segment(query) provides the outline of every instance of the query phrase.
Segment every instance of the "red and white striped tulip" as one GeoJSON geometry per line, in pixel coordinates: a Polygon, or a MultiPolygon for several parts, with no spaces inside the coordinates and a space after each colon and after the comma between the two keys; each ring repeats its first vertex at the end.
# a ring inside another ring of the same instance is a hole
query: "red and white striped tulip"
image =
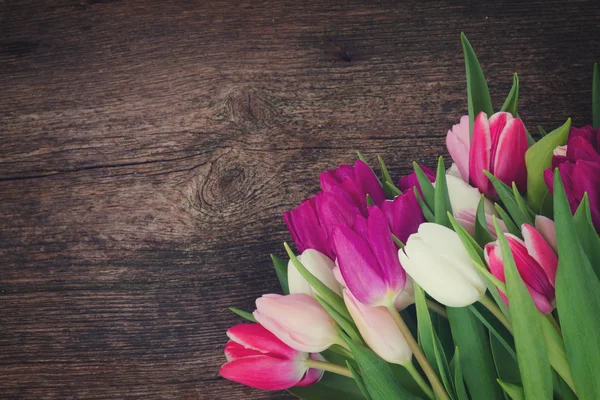
{"type": "MultiPolygon", "coordinates": [[[[322,378],[323,370],[308,368],[304,362],[311,357],[308,353],[298,351],[288,346],[259,324],[240,324],[228,329],[227,335],[230,339],[225,348],[225,354],[227,361],[220,369],[219,374],[226,379],[252,387],[265,390],[284,390],[296,386],[308,386],[316,383],[322,378]]],[[[313,354],[312,358],[320,359],[319,354],[313,354]]]]}
{"type": "Polygon", "coordinates": [[[252,314],[257,321],[287,345],[299,351],[317,353],[325,350],[334,344],[342,341],[336,330],[336,324],[334,320],[312,296],[301,293],[286,295],[266,294],[256,300],[256,311],[252,314]]]}
{"type": "MultiPolygon", "coordinates": [[[[523,241],[512,234],[506,234],[506,238],[515,261],[517,269],[532,297],[535,304],[540,311],[547,314],[553,310],[555,298],[555,283],[558,259],[552,248],[540,233],[532,226],[528,224],[522,224],[523,241]]],[[[485,245],[484,256],[492,274],[501,281],[505,282],[504,265],[500,246],[498,241],[485,245]]],[[[499,292],[508,306],[509,302],[504,293],[499,292]]]]}

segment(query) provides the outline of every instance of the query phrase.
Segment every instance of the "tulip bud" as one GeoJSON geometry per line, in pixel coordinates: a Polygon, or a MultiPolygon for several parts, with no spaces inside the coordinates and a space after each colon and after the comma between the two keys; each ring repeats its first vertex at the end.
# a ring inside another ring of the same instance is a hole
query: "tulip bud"
{"type": "MultiPolygon", "coordinates": [[[[530,225],[522,224],[523,241],[510,233],[505,235],[511,251],[518,271],[531,295],[534,302],[540,311],[546,314],[552,312],[555,296],[555,282],[558,260],[556,255],[549,244],[544,240],[543,236],[530,225]]],[[[489,268],[492,274],[501,281],[505,283],[505,275],[501,249],[498,241],[485,245],[484,255],[489,268]]],[[[507,299],[504,293],[500,292],[501,296],[508,305],[507,299]]]]}
{"type": "MultiPolygon", "coordinates": [[[[331,259],[316,250],[308,249],[296,258],[304,265],[304,267],[318,279],[336,293],[342,295],[340,285],[336,280],[333,273],[333,269],[336,265],[331,259]]],[[[313,289],[296,268],[291,260],[288,262],[288,284],[290,293],[303,293],[312,296],[314,295],[313,289]]]]}
{"type": "Polygon", "coordinates": [[[446,145],[451,157],[456,164],[460,176],[465,182],[469,182],[469,163],[470,141],[470,134],[469,119],[468,115],[465,115],[460,118],[460,123],[453,126],[451,130],[449,130],[446,139],[446,145]]]}
{"type": "MultiPolygon", "coordinates": [[[[308,353],[298,351],[288,346],[259,324],[241,324],[228,329],[227,334],[230,339],[225,348],[225,354],[228,362],[220,368],[219,374],[226,379],[252,387],[265,390],[284,390],[296,386],[306,386],[317,383],[323,375],[323,370],[309,369],[304,362],[310,357],[308,353]]],[[[312,358],[320,359],[317,354],[313,354],[312,358]]]]}
{"type": "Polygon", "coordinates": [[[337,255],[337,261],[346,286],[359,301],[367,306],[391,305],[404,286],[406,275],[396,256],[396,247],[392,239],[386,218],[381,210],[377,207],[369,207],[369,219],[357,218],[353,230],[346,226],[336,226],[332,233],[332,239],[337,255]]]}
{"type": "MultiPolygon", "coordinates": [[[[446,174],[446,180],[448,192],[453,214],[457,213],[462,210],[476,211],[481,198],[481,192],[476,188],[471,186],[466,182],[455,176],[446,174]]],[[[485,198],[484,201],[484,209],[486,214],[495,215],[496,213],[493,204],[489,199],[485,198]]]]}
{"type": "Polygon", "coordinates": [[[327,235],[319,220],[317,212],[317,199],[323,194],[318,194],[317,196],[306,199],[295,209],[284,213],[283,217],[298,251],[302,252],[307,249],[315,249],[330,257],[335,257],[330,246],[327,235]]]}
{"type": "Polygon", "coordinates": [[[336,330],[336,324],[333,319],[314,298],[302,293],[284,296],[273,294],[267,294],[256,300],[256,311],[252,314],[257,321],[278,338],[289,346],[299,351],[312,352],[317,353],[325,350],[333,344],[341,341],[336,330]]]}
{"type": "Polygon", "coordinates": [[[425,221],[425,219],[413,190],[409,190],[391,200],[387,200],[382,203],[380,207],[387,219],[391,231],[398,239],[404,243],[408,239],[409,235],[417,231],[419,225],[425,221]]]}
{"type": "MultiPolygon", "coordinates": [[[[469,210],[463,209],[454,214],[456,221],[473,237],[475,233],[476,215],[476,210],[473,209],[469,210]]],[[[497,237],[493,220],[493,215],[485,214],[486,227],[491,236],[496,240],[497,237]]],[[[502,232],[508,232],[508,229],[503,221],[497,218],[496,219],[502,232]]]]}
{"type": "Polygon", "coordinates": [[[404,249],[399,250],[399,258],[408,275],[432,297],[439,302],[449,307],[462,307],[467,306],[475,302],[485,293],[486,287],[484,282],[477,271],[470,257],[457,234],[444,226],[432,223],[425,223],[419,226],[418,233],[410,236],[404,249]]]}
{"type": "Polygon", "coordinates": [[[489,117],[482,111],[475,119],[469,152],[469,178],[471,183],[488,196],[495,198],[497,194],[491,182],[484,172],[488,171],[501,181],[510,186],[514,182],[522,193],[526,187],[527,173],[525,161],[525,154],[528,148],[527,134],[523,122],[518,118],[514,118],[509,112],[499,112],[489,117]]]}
{"type": "Polygon", "coordinates": [[[404,337],[400,331],[388,309],[382,306],[374,307],[365,306],[356,299],[348,290],[344,290],[343,296],[347,308],[366,343],[374,352],[387,362],[403,365],[410,361],[412,357],[412,352],[404,337]]]}

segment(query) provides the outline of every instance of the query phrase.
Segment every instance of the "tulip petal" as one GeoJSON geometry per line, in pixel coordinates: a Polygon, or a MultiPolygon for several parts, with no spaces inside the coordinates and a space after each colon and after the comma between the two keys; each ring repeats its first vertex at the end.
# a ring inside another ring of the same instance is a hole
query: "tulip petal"
{"type": "MultiPolygon", "coordinates": [[[[388,221],[392,220],[390,227],[395,236],[404,243],[407,241],[410,234],[415,233],[420,225],[426,221],[418,202],[414,191],[410,190],[396,197],[392,202],[393,208],[392,215],[385,215],[388,217],[388,221]]],[[[387,201],[383,204],[390,203],[387,201]]]]}
{"type": "Polygon", "coordinates": [[[344,290],[344,300],[348,309],[362,336],[369,347],[377,354],[386,361],[392,363],[402,365],[408,362],[412,357],[412,352],[390,313],[388,309],[382,306],[376,307],[369,307],[362,304],[347,290],[344,290]]]}
{"type": "Polygon", "coordinates": [[[525,245],[530,256],[532,256],[543,269],[551,285],[555,288],[555,282],[558,263],[558,259],[551,247],[540,233],[532,226],[528,224],[522,224],[522,233],[525,245]]]}
{"type": "Polygon", "coordinates": [[[384,191],[376,176],[367,164],[358,159],[355,163],[354,170],[357,184],[361,191],[362,196],[365,202],[367,193],[371,197],[375,205],[379,205],[387,198],[384,191]]]}
{"type": "Polygon", "coordinates": [[[258,351],[264,354],[271,354],[283,358],[293,358],[298,356],[299,352],[293,349],[285,344],[269,331],[259,324],[240,324],[232,327],[227,330],[227,336],[233,341],[240,344],[244,347],[258,351]]]}
{"type": "Polygon", "coordinates": [[[482,111],[475,120],[474,125],[470,150],[469,165],[469,173],[470,181],[483,193],[489,196],[493,197],[495,192],[491,183],[485,175],[483,171],[491,169],[491,162],[492,140],[490,130],[490,125],[486,114],[482,111]]]}
{"type": "Polygon", "coordinates": [[[387,293],[387,287],[385,282],[382,278],[382,271],[376,258],[373,254],[367,242],[350,229],[343,226],[339,226],[333,229],[332,236],[338,257],[337,261],[347,288],[364,304],[372,305],[382,300],[387,293]]]}
{"type": "Polygon", "coordinates": [[[334,187],[331,191],[323,193],[323,195],[318,197],[316,201],[316,209],[318,213],[320,222],[325,232],[326,236],[330,237],[334,226],[341,225],[352,226],[356,215],[361,214],[361,211],[354,205],[348,202],[341,192],[340,188],[334,187]]]}
{"type": "MultiPolygon", "coordinates": [[[[325,371],[318,369],[310,368],[300,382],[299,382],[294,386],[309,386],[318,383],[322,377],[325,371]]],[[[321,361],[325,361],[325,359],[317,353],[309,355],[311,358],[317,360],[321,361]]]]}
{"type": "Polygon", "coordinates": [[[321,226],[316,211],[316,200],[320,195],[305,200],[295,209],[289,212],[283,214],[285,222],[299,251],[302,252],[308,248],[313,248],[329,256],[333,256],[329,247],[326,233],[321,226]]]}
{"type": "Polygon", "coordinates": [[[567,158],[573,162],[581,160],[597,163],[600,163],[600,156],[590,141],[581,136],[571,137],[568,142],[567,151],[567,158]]]}
{"type": "MultiPolygon", "coordinates": [[[[337,294],[341,295],[341,289],[333,274],[333,269],[336,265],[330,258],[316,250],[311,249],[307,249],[297,258],[305,267],[309,271],[318,279],[337,294]]],[[[313,292],[311,287],[298,271],[291,260],[288,262],[288,282],[290,293],[303,293],[312,296],[313,292]]]]}
{"type": "Polygon", "coordinates": [[[461,177],[465,182],[469,182],[469,164],[470,136],[469,120],[467,116],[462,116],[459,124],[453,126],[452,130],[448,131],[446,139],[446,145],[449,153],[453,160],[456,164],[460,173],[461,177]]]}
{"type": "Polygon", "coordinates": [[[538,215],[535,218],[535,227],[537,231],[541,234],[546,241],[551,246],[555,253],[558,253],[556,234],[555,224],[553,220],[544,216],[538,215]]]}
{"type": "Polygon", "coordinates": [[[597,231],[600,231],[600,164],[582,160],[578,160],[572,168],[572,172],[571,176],[572,182],[572,188],[577,200],[577,205],[581,200],[587,191],[590,205],[592,221],[597,231]]]}
{"type": "MultiPolygon", "coordinates": [[[[415,172],[413,171],[412,173],[406,176],[400,178],[398,182],[398,187],[403,193],[409,190],[413,192],[413,187],[417,187],[419,192],[422,197],[423,194],[417,179],[415,172]]],[[[435,182],[436,177],[436,173],[432,170],[426,166],[419,164],[419,166],[426,176],[431,182],[435,182]]]]}
{"type": "Polygon", "coordinates": [[[391,232],[388,226],[386,218],[378,207],[369,207],[368,228],[368,238],[371,249],[378,261],[381,268],[382,278],[386,281],[388,288],[395,293],[394,298],[402,289],[405,282],[406,276],[397,256],[397,249],[392,239],[391,232]]]}
{"type": "Polygon", "coordinates": [[[525,154],[528,148],[527,136],[524,124],[521,119],[513,119],[511,117],[498,137],[498,141],[495,147],[492,156],[492,170],[494,175],[501,181],[511,186],[514,181],[519,191],[523,192],[526,187],[527,174],[525,160],[525,154]]]}
{"type": "Polygon", "coordinates": [[[251,356],[258,355],[262,355],[262,353],[256,350],[247,348],[240,344],[230,340],[226,345],[224,351],[227,361],[232,361],[236,359],[251,356]]]}
{"type": "Polygon", "coordinates": [[[265,390],[285,390],[297,384],[303,377],[307,369],[301,361],[281,359],[271,357],[264,355],[260,355],[237,359],[233,361],[228,362],[221,367],[219,374],[226,379],[252,387],[265,390]]]}
{"type": "Polygon", "coordinates": [[[525,283],[534,291],[543,295],[547,298],[554,298],[554,287],[551,285],[546,273],[533,257],[529,255],[526,245],[522,240],[510,234],[505,234],[512,253],[519,273],[525,283]]]}

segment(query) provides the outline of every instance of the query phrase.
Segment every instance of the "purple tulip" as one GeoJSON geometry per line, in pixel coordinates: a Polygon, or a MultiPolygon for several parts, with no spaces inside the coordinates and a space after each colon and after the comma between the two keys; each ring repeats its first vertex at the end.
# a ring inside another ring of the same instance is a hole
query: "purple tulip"
{"type": "Polygon", "coordinates": [[[377,178],[371,169],[362,160],[357,160],[353,166],[346,164],[342,164],[336,169],[323,172],[320,177],[320,182],[323,192],[337,192],[345,198],[347,202],[356,206],[366,215],[366,195],[368,194],[372,199],[375,205],[380,205],[386,198],[385,194],[377,178]]]}
{"type": "MultiPolygon", "coordinates": [[[[582,128],[571,128],[565,152],[564,146],[556,149],[552,162],[554,168],[558,168],[560,173],[571,210],[574,214],[585,194],[587,192],[590,204],[592,220],[597,232],[600,232],[600,130],[594,130],[590,125],[582,128]]],[[[544,173],[544,178],[549,189],[553,194],[553,169],[547,169],[544,173]]]]}
{"type": "Polygon", "coordinates": [[[322,194],[321,192],[314,197],[304,200],[296,209],[283,213],[283,217],[295,244],[299,252],[303,252],[307,249],[314,249],[332,258],[335,258],[329,243],[327,234],[321,224],[317,211],[317,203],[322,194]]]}
{"type": "Polygon", "coordinates": [[[416,197],[414,191],[410,190],[394,198],[394,200],[386,200],[381,205],[381,209],[387,219],[391,232],[401,241],[405,244],[410,234],[418,231],[418,226],[426,221],[424,217],[416,197]]]}
{"type": "Polygon", "coordinates": [[[373,206],[368,208],[369,218],[358,216],[353,227],[339,225],[334,228],[332,234],[332,239],[336,252],[341,274],[346,286],[359,302],[369,306],[391,306],[405,285],[406,275],[397,257],[397,249],[391,237],[391,232],[385,215],[379,208],[373,206]]]}

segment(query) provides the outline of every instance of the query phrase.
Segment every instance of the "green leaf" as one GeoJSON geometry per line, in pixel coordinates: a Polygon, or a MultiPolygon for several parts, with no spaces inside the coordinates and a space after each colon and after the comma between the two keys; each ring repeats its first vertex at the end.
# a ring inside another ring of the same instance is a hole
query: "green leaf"
{"type": "Polygon", "coordinates": [[[323,299],[318,295],[314,295],[315,298],[331,316],[345,332],[349,335],[351,339],[356,341],[363,344],[361,337],[357,331],[357,328],[351,320],[349,321],[341,315],[323,299]]]}
{"type": "Polygon", "coordinates": [[[497,204],[495,204],[495,208],[500,218],[505,224],[509,232],[510,233],[518,237],[521,237],[521,232],[520,230],[510,217],[504,210],[502,207],[497,204]]]}
{"type": "Polygon", "coordinates": [[[366,387],[362,378],[358,372],[351,364],[352,363],[346,362],[347,366],[354,378],[355,382],[359,388],[366,400],[372,400],[372,398],[369,393],[366,387]]]}
{"type": "Polygon", "coordinates": [[[353,321],[346,308],[342,298],[323,283],[310,272],[303,265],[297,258],[287,243],[283,244],[289,256],[297,270],[312,287],[322,298],[325,301],[343,317],[349,321],[353,321]]]}
{"type": "Polygon", "coordinates": [[[553,370],[553,376],[554,390],[555,398],[558,400],[577,400],[578,398],[562,378],[553,370]]]}
{"type": "Polygon", "coordinates": [[[396,196],[401,193],[399,189],[395,186],[382,157],[378,155],[378,161],[382,175],[383,188],[386,195],[388,199],[392,199],[396,196]]]}
{"type": "Polygon", "coordinates": [[[415,282],[413,282],[415,303],[416,304],[419,344],[436,373],[442,380],[444,387],[451,398],[453,398],[454,390],[453,383],[447,360],[437,336],[434,330],[428,308],[426,302],[425,294],[422,288],[415,282]]]}
{"type": "Polygon", "coordinates": [[[593,125],[594,129],[600,128],[600,77],[598,65],[596,62],[594,65],[593,73],[592,96],[593,125]]]}
{"type": "Polygon", "coordinates": [[[592,266],[597,277],[600,279],[600,238],[596,232],[592,222],[589,201],[587,193],[586,192],[574,216],[574,222],[579,241],[586,255],[592,266]]]}
{"type": "MultiPolygon", "coordinates": [[[[342,336],[350,348],[354,356],[362,377],[364,384],[373,400],[380,400],[405,399],[410,400],[419,398],[415,396],[402,387],[395,377],[391,368],[387,363],[368,348],[353,341],[345,335],[342,336]]],[[[335,398],[342,398],[337,395],[335,398]]]]}
{"type": "Polygon", "coordinates": [[[507,239],[495,220],[496,231],[501,249],[507,288],[507,294],[511,311],[510,315],[517,354],[518,363],[521,374],[525,398],[530,400],[545,399],[552,399],[552,378],[546,342],[539,339],[544,337],[542,322],[542,315],[537,309],[526,287],[519,274],[507,239]]]}
{"type": "Polygon", "coordinates": [[[360,151],[356,151],[358,159],[362,161],[363,162],[368,165],[367,161],[363,155],[360,151]]]}
{"type": "Polygon", "coordinates": [[[372,206],[375,205],[374,202],[369,194],[367,194],[366,197],[366,203],[368,206],[372,206]]]}
{"type": "Polygon", "coordinates": [[[543,137],[547,135],[547,133],[543,127],[539,125],[538,126],[537,128],[542,138],[543,137]]]}
{"type": "Polygon", "coordinates": [[[436,182],[434,198],[434,211],[435,223],[448,227],[451,227],[448,217],[448,213],[452,213],[452,209],[449,197],[445,173],[446,173],[444,163],[443,157],[438,157],[438,164],[436,178],[436,182]]]}
{"type": "Polygon", "coordinates": [[[478,114],[483,111],[490,117],[493,113],[493,109],[488,87],[485,77],[476,55],[472,47],[464,33],[461,33],[461,39],[465,62],[468,100],[468,110],[470,125],[470,131],[472,135],[474,120],[478,114]]]}
{"type": "Polygon", "coordinates": [[[538,214],[542,214],[542,202],[548,190],[543,176],[545,169],[551,168],[552,164],[553,151],[557,147],[566,144],[571,122],[570,118],[562,126],[549,133],[528,149],[525,156],[527,171],[527,200],[534,211],[538,214]]]}
{"type": "Polygon", "coordinates": [[[285,295],[289,294],[288,276],[287,265],[289,264],[282,259],[273,254],[270,255],[270,256],[276,272],[277,277],[280,283],[282,290],[285,295]]]}
{"type": "Polygon", "coordinates": [[[521,195],[514,181],[512,184],[513,195],[516,202],[522,214],[526,219],[528,224],[534,224],[534,220],[535,214],[529,207],[526,203],[525,199],[521,195]]]}
{"type": "Polygon", "coordinates": [[[495,365],[496,367],[498,377],[504,381],[517,383],[521,383],[520,373],[517,360],[516,359],[516,355],[513,350],[514,356],[506,350],[506,347],[502,345],[498,339],[490,333],[490,342],[495,365]]]}
{"type": "Polygon", "coordinates": [[[317,384],[303,387],[291,387],[288,391],[299,398],[307,400],[329,400],[334,399],[363,400],[365,399],[356,383],[353,379],[333,373],[325,372],[323,377],[317,384]]]}
{"type": "Polygon", "coordinates": [[[487,171],[484,171],[485,175],[490,179],[504,206],[507,210],[510,216],[517,226],[520,228],[523,223],[534,224],[530,216],[522,212],[518,204],[514,194],[511,188],[487,171]]]}
{"type": "Polygon", "coordinates": [[[476,213],[476,217],[474,233],[474,238],[477,242],[482,247],[486,244],[494,241],[495,240],[488,230],[487,223],[485,216],[485,197],[486,196],[482,195],[479,202],[476,213]]]}
{"type": "Polygon", "coordinates": [[[451,366],[454,372],[454,382],[456,389],[457,400],[469,400],[465,386],[461,365],[459,348],[456,346],[454,353],[454,358],[452,359],[451,366]]]}
{"type": "Polygon", "coordinates": [[[435,190],[433,185],[417,163],[413,161],[413,166],[421,191],[423,194],[423,199],[425,203],[430,210],[434,210],[435,198],[435,190]]]}
{"type": "Polygon", "coordinates": [[[519,386],[498,379],[498,382],[504,391],[509,395],[512,400],[523,400],[525,399],[525,395],[523,390],[524,389],[519,386]]]}
{"type": "Polygon", "coordinates": [[[241,317],[247,320],[252,322],[256,322],[256,321],[252,314],[236,308],[232,307],[230,307],[229,310],[241,317]]]}
{"type": "Polygon", "coordinates": [[[383,185],[384,191],[388,197],[392,199],[402,193],[397,187],[390,182],[384,182],[383,185]]]}
{"type": "Polygon", "coordinates": [[[416,186],[412,188],[414,192],[420,207],[422,211],[424,216],[428,222],[434,222],[435,218],[432,211],[431,210],[425,203],[421,197],[421,196],[416,186]]]}
{"type": "Polygon", "coordinates": [[[554,204],[559,263],[556,280],[556,301],[569,363],[575,386],[575,391],[581,400],[600,399],[600,380],[597,373],[600,362],[600,283],[579,241],[569,205],[558,169],[554,173],[554,204]]]}
{"type": "Polygon", "coordinates": [[[447,307],[448,315],[455,344],[461,351],[460,356],[461,366],[468,389],[473,399],[499,400],[503,400],[503,395],[500,387],[496,381],[496,372],[490,348],[488,334],[485,328],[467,308],[457,308],[447,307]]]}
{"type": "Polygon", "coordinates": [[[519,92],[519,80],[516,72],[513,76],[513,84],[511,89],[500,111],[505,111],[511,113],[515,117],[517,117],[517,111],[519,92]]]}
{"type": "Polygon", "coordinates": [[[498,342],[498,343],[504,347],[506,353],[515,361],[518,359],[514,349],[514,341],[511,334],[506,329],[492,314],[483,307],[480,307],[475,304],[468,307],[471,312],[484,324],[491,334],[498,342]]]}

